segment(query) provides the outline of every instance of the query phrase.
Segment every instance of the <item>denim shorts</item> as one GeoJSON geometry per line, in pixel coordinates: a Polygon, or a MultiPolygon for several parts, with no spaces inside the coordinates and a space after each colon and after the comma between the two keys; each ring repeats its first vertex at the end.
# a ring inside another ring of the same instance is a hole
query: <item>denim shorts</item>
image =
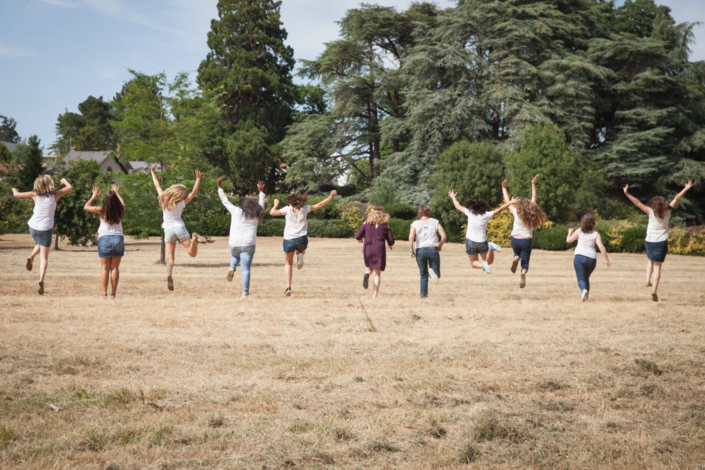
{"type": "Polygon", "coordinates": [[[52,240],[53,228],[51,229],[42,231],[33,229],[34,228],[29,227],[30,233],[35,242],[41,246],[50,247],[52,240]]]}
{"type": "Polygon", "coordinates": [[[186,226],[182,226],[177,228],[164,228],[164,239],[166,243],[182,242],[190,237],[188,232],[185,227],[186,226]]]}
{"type": "Polygon", "coordinates": [[[285,253],[290,253],[296,251],[300,253],[306,251],[308,244],[308,237],[306,236],[288,240],[286,239],[283,240],[283,249],[285,253]]]}
{"type": "Polygon", "coordinates": [[[660,242],[650,242],[646,241],[645,244],[647,256],[648,259],[654,262],[664,262],[666,255],[668,251],[668,242],[669,241],[665,240],[660,242]]]}
{"type": "Polygon", "coordinates": [[[481,242],[475,242],[471,240],[467,239],[465,244],[466,248],[466,254],[469,256],[476,256],[479,254],[483,254],[489,252],[489,246],[487,241],[481,242]]]}
{"type": "Polygon", "coordinates": [[[120,235],[104,235],[98,238],[98,253],[100,258],[105,258],[120,257],[124,256],[124,237],[120,235]]]}

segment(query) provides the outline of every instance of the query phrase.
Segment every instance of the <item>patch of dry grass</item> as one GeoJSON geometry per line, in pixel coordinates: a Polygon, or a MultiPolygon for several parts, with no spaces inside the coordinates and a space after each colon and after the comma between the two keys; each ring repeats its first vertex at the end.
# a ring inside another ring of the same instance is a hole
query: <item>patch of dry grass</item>
{"type": "Polygon", "coordinates": [[[94,248],[67,248],[51,253],[45,297],[36,296],[36,275],[23,268],[32,243],[29,235],[4,235],[0,245],[0,468],[161,468],[571,468],[705,468],[705,374],[705,293],[701,281],[705,266],[703,258],[668,256],[658,304],[651,302],[643,281],[644,256],[616,254],[610,272],[601,263],[593,276],[590,302],[580,303],[570,253],[534,252],[526,290],[518,289],[519,276],[509,273],[510,253],[499,253],[492,276],[470,269],[461,244],[444,247],[441,283],[430,287],[430,301],[418,300],[418,269],[403,248],[390,253],[379,300],[361,287],[363,269],[360,248],[354,241],[312,239],[304,270],[294,272],[294,296],[284,298],[281,239],[260,239],[255,257],[250,299],[240,300],[239,273],[230,285],[225,279],[229,258],[225,237],[201,248],[195,260],[178,250],[174,293],[168,293],[156,241],[128,241],[117,301],[102,300],[99,289],[99,262],[94,248]]]}

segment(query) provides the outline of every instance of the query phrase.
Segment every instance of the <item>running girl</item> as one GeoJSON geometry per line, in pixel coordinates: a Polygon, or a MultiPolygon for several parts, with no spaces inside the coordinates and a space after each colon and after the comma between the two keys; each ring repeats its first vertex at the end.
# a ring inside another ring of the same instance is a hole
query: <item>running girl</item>
{"type": "Polygon", "coordinates": [[[278,210],[279,200],[275,198],[273,206],[270,212],[270,216],[285,216],[286,223],[284,231],[283,249],[285,254],[285,278],[287,285],[285,292],[285,296],[291,296],[291,286],[294,254],[297,254],[297,268],[302,269],[304,262],[303,257],[308,246],[307,227],[308,227],[307,220],[308,213],[318,210],[326,206],[338,194],[334,189],[327,198],[313,206],[305,204],[308,198],[307,193],[303,194],[290,194],[287,198],[289,205],[278,210]]]}
{"type": "Polygon", "coordinates": [[[487,241],[486,234],[488,222],[491,218],[505,210],[517,202],[516,198],[509,201],[493,212],[488,204],[483,200],[479,200],[467,199],[462,206],[457,199],[457,192],[451,189],[447,192],[451,198],[456,209],[468,217],[466,236],[466,253],[469,257],[472,268],[481,269],[488,274],[492,273],[490,265],[494,262],[494,252],[501,252],[501,247],[495,243],[487,241]],[[477,255],[481,256],[483,261],[480,263],[477,255]]]}
{"type": "Polygon", "coordinates": [[[385,242],[387,243],[390,252],[395,242],[391,230],[387,222],[390,218],[389,214],[384,213],[381,206],[375,205],[370,208],[367,219],[362,225],[355,236],[359,243],[364,243],[363,248],[363,256],[366,269],[363,278],[363,288],[367,289],[370,274],[374,273],[373,282],[373,299],[378,296],[381,280],[381,272],[385,270],[386,266],[386,259],[385,242]]]}
{"type": "Polygon", "coordinates": [[[595,220],[591,214],[585,214],[581,220],[581,227],[577,230],[569,229],[566,241],[569,243],[579,240],[574,255],[574,267],[579,287],[582,292],[581,301],[587,301],[590,289],[590,276],[596,267],[597,257],[595,246],[596,244],[606,259],[607,267],[610,268],[611,264],[608,255],[602,242],[600,234],[595,229],[595,220]]]}
{"type": "Polygon", "coordinates": [[[671,214],[679,201],[694,184],[689,180],[682,191],[676,195],[670,203],[663,197],[659,196],[652,198],[651,208],[646,206],[628,192],[628,184],[623,187],[625,195],[641,210],[649,216],[645,245],[647,256],[646,279],[646,287],[652,287],[652,301],[659,301],[657,292],[660,280],[662,264],[665,260],[668,249],[669,225],[671,214]]]}
{"type": "Polygon", "coordinates": [[[423,300],[428,297],[428,283],[429,277],[433,283],[438,283],[441,275],[440,270],[440,252],[444,243],[446,242],[446,234],[437,219],[431,218],[431,208],[427,205],[422,205],[417,208],[418,219],[411,224],[409,238],[411,258],[415,258],[420,271],[420,296],[423,300]],[[414,241],[416,238],[416,245],[414,251],[414,241]],[[441,237],[439,242],[438,233],[441,237]]]}
{"type": "Polygon", "coordinates": [[[113,183],[106,195],[101,206],[92,206],[93,202],[99,195],[101,190],[96,186],[92,188],[92,195],[83,208],[88,212],[98,214],[100,219],[100,225],[98,231],[98,252],[101,264],[101,280],[103,297],[107,299],[107,290],[109,278],[111,285],[111,298],[115,299],[119,278],[119,266],[124,253],[124,237],[121,223],[124,218],[125,210],[124,201],[119,194],[119,187],[113,183]]]}
{"type": "Polygon", "coordinates": [[[239,198],[239,207],[234,206],[229,200],[222,188],[222,176],[217,182],[219,196],[223,204],[231,214],[231,223],[229,241],[231,256],[230,268],[226,277],[227,281],[232,281],[237,265],[241,264],[242,292],[242,298],[249,297],[250,271],[255,251],[258,221],[262,218],[265,205],[264,182],[258,182],[259,202],[246,197],[239,198]]]}
{"type": "MultiPolygon", "coordinates": [[[[532,242],[533,230],[541,226],[547,219],[546,215],[537,204],[537,196],[536,183],[539,177],[538,173],[532,180],[532,197],[530,201],[528,198],[519,198],[516,204],[508,208],[514,217],[514,221],[511,236],[511,246],[514,253],[514,257],[510,272],[515,273],[519,262],[521,262],[521,273],[520,288],[524,288],[526,284],[526,277],[529,267],[529,262],[533,246],[532,242]]],[[[510,201],[509,195],[507,189],[507,180],[502,181],[502,190],[505,203],[510,201]]]]}
{"type": "Polygon", "coordinates": [[[158,194],[159,204],[163,211],[163,224],[166,253],[167,286],[169,291],[174,291],[172,273],[174,264],[176,245],[177,240],[183,245],[188,255],[194,258],[197,254],[198,243],[205,243],[204,239],[195,232],[190,236],[181,217],[183,209],[197,195],[202,175],[201,170],[195,170],[196,181],[190,194],[185,186],[181,184],[172,185],[166,190],[162,190],[155,173],[157,165],[153,164],[151,168],[152,179],[158,194]]]}
{"type": "Polygon", "coordinates": [[[48,175],[41,175],[34,180],[34,191],[20,193],[17,188],[12,188],[13,196],[22,199],[34,199],[34,209],[33,214],[28,223],[30,233],[36,244],[31,254],[26,260],[26,270],[31,271],[33,267],[33,260],[40,253],[40,272],[38,294],[44,295],[44,280],[48,263],[48,257],[52,239],[56,206],[57,201],[72,190],[72,185],[63,177],[60,182],[64,187],[56,192],[52,178],[48,175]]]}

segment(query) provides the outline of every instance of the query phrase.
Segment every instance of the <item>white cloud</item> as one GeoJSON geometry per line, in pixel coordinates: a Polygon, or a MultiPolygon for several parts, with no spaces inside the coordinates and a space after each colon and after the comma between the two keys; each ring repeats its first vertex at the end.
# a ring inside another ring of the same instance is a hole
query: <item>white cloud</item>
{"type": "Polygon", "coordinates": [[[156,26],[148,17],[134,10],[123,2],[122,0],[84,0],[84,3],[91,9],[105,16],[112,18],[126,21],[140,25],[155,28],[156,26]]]}
{"type": "Polygon", "coordinates": [[[0,57],[8,57],[12,58],[19,57],[25,57],[34,56],[35,54],[32,48],[28,47],[15,46],[11,46],[0,44],[0,57]]]}
{"type": "Polygon", "coordinates": [[[44,3],[62,7],[69,8],[76,8],[80,5],[74,2],[63,0],[39,0],[44,3]]]}

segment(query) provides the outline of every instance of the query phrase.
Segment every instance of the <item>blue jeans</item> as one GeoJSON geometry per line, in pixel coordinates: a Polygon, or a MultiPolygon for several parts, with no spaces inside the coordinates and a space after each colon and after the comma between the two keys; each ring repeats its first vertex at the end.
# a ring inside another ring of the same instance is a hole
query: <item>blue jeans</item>
{"type": "Polygon", "coordinates": [[[252,246],[230,247],[231,253],[231,259],[230,268],[235,270],[239,263],[241,266],[242,290],[243,295],[249,295],[250,275],[250,271],[256,247],[253,244],[252,246]]]}
{"type": "Polygon", "coordinates": [[[529,267],[529,262],[533,246],[531,238],[526,239],[522,239],[511,237],[511,246],[513,250],[515,257],[519,257],[521,261],[521,268],[528,271],[529,267]]]}
{"type": "Polygon", "coordinates": [[[590,291],[590,285],[589,280],[590,276],[595,269],[598,260],[581,255],[575,255],[574,260],[574,265],[579,287],[582,290],[590,291]]]}
{"type": "Polygon", "coordinates": [[[428,297],[429,266],[437,275],[439,279],[441,277],[440,268],[440,256],[437,248],[431,247],[424,247],[416,250],[416,259],[420,272],[420,292],[421,298],[428,297]]]}
{"type": "Polygon", "coordinates": [[[307,248],[308,244],[308,236],[300,237],[288,240],[286,239],[283,240],[283,247],[284,253],[299,252],[297,253],[305,252],[307,248]]]}

